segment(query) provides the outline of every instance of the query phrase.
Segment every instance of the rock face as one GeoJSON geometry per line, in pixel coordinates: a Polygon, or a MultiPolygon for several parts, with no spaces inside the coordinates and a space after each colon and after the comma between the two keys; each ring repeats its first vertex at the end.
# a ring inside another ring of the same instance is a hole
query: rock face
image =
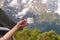
{"type": "Polygon", "coordinates": [[[35,14],[33,15],[38,14],[41,12],[45,12],[43,13],[47,12],[48,9],[53,12],[56,10],[57,10],[58,7],[57,4],[56,0],[54,1],[51,0],[47,1],[44,5],[43,2],[42,4],[43,0],[24,0],[26,1],[22,0],[5,0],[3,7],[3,9],[6,13],[8,15],[15,21],[18,22],[20,19],[18,15],[17,14],[19,13],[17,12],[22,12],[24,9],[29,8],[29,10],[28,9],[26,13],[30,11],[31,12],[32,12],[35,14]],[[51,5],[51,3],[52,3],[52,4],[51,5]],[[17,15],[18,16],[16,16],[16,15],[17,15]]]}
{"type": "MultiPolygon", "coordinates": [[[[48,2],[44,4],[43,5],[42,0],[30,0],[22,1],[24,0],[19,0],[15,3],[20,4],[17,6],[13,5],[12,7],[11,5],[12,3],[10,2],[15,1],[17,0],[10,0],[8,3],[8,0],[6,0],[2,9],[3,9],[10,18],[14,20],[14,22],[19,22],[17,21],[21,20],[17,14],[18,14],[18,12],[24,12],[21,10],[25,10],[23,9],[27,10],[25,8],[29,8],[29,11],[28,9],[27,11],[23,17],[21,18],[24,19],[28,17],[33,16],[35,19],[35,24],[31,26],[29,25],[28,24],[28,28],[34,29],[37,28],[42,30],[42,32],[49,31],[50,30],[54,30],[58,33],[60,34],[59,30],[60,32],[60,26],[59,28],[60,24],[60,15],[59,15],[53,11],[57,10],[58,6],[57,5],[57,1],[55,5],[52,1],[52,4],[48,2]],[[51,12],[46,12],[49,11],[51,12]],[[46,4],[47,4],[47,5],[46,6],[46,4]],[[53,8],[55,9],[52,9],[53,8]]],[[[23,14],[24,14],[25,13],[23,13],[23,14]]]]}
{"type": "Polygon", "coordinates": [[[9,17],[8,17],[2,9],[0,9],[0,25],[1,27],[5,27],[12,28],[16,23],[9,17]]]}

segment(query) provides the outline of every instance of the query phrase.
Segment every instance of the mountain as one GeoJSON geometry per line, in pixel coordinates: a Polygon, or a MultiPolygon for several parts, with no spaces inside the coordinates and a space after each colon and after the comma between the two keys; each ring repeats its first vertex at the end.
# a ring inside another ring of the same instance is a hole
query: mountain
{"type": "MultiPolygon", "coordinates": [[[[57,33],[60,34],[59,30],[60,31],[60,15],[57,13],[54,12],[55,11],[55,7],[57,11],[57,8],[55,6],[51,6],[51,7],[54,7],[54,9],[52,9],[53,11],[50,10],[48,10],[48,7],[51,8],[49,7],[51,5],[47,6],[48,5],[48,3],[43,4],[41,1],[41,0],[26,0],[26,1],[23,1],[23,0],[18,0],[17,2],[16,0],[11,0],[10,2],[6,1],[5,4],[4,4],[5,6],[3,6],[3,8],[2,8],[6,12],[6,14],[16,22],[18,22],[18,21],[27,18],[27,17],[31,17],[31,16],[35,18],[35,24],[34,25],[28,25],[28,28],[34,29],[37,28],[43,31],[42,32],[49,31],[49,30],[55,30],[57,33]],[[20,15],[18,16],[19,13],[18,12],[23,12],[23,14],[25,14],[22,19],[19,18],[20,15]],[[16,1],[17,4],[16,5],[13,3],[15,5],[11,6],[13,4],[11,3],[13,1],[15,2],[16,1]],[[28,10],[26,10],[26,8],[28,8],[28,10]],[[25,9],[25,11],[21,11],[25,9]],[[20,4],[18,5],[18,4],[20,4]],[[17,5],[17,6],[16,6],[17,5]],[[17,15],[17,16],[16,16],[17,15]]],[[[53,3],[52,5],[54,5],[53,3]]],[[[56,4],[57,5],[57,4],[56,4]]]]}
{"type": "Polygon", "coordinates": [[[7,15],[5,13],[1,8],[0,10],[0,27],[5,27],[12,28],[16,23],[7,15]]]}
{"type": "MultiPolygon", "coordinates": [[[[35,14],[36,14],[42,11],[41,10],[45,10],[46,8],[45,8],[46,6],[44,4],[40,3],[40,1],[39,0],[37,1],[37,0],[26,0],[26,3],[24,3],[25,2],[24,0],[21,1],[21,0],[19,0],[17,1],[17,0],[10,0],[10,1],[7,0],[5,1],[2,9],[6,12],[7,15],[9,15],[14,21],[18,22],[20,19],[19,16],[17,15],[19,11],[20,12],[25,9],[26,10],[25,8],[29,8],[29,11],[35,14]],[[16,1],[16,4],[17,6],[16,7],[14,3],[15,3],[15,1],[16,1]],[[10,5],[14,4],[13,6],[10,5]],[[17,15],[17,18],[16,18],[16,15],[17,15]],[[40,7],[40,5],[42,6],[40,7]],[[14,3],[11,2],[14,2],[14,3]],[[18,7],[18,8],[15,8],[18,7]],[[18,5],[18,4],[20,4],[18,5]],[[42,8],[42,7],[44,7],[42,8]],[[24,2],[23,2],[24,1],[24,2]],[[38,5],[39,5],[39,6],[38,5]],[[41,9],[40,8],[41,8],[41,9]],[[40,10],[40,11],[39,10],[40,10]]],[[[46,12],[46,11],[43,11],[46,12]]],[[[27,11],[28,12],[28,11],[27,11]]]]}

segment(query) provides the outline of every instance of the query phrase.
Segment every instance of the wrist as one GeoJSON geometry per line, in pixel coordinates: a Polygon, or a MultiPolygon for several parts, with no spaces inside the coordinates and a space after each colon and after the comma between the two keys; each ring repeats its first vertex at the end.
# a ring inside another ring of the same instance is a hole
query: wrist
{"type": "Polygon", "coordinates": [[[22,26],[20,25],[15,25],[16,28],[20,28],[22,26]]]}

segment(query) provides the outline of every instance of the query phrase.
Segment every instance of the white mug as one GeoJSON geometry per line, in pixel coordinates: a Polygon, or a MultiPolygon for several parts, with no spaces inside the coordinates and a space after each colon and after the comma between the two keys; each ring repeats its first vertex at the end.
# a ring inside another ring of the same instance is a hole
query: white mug
{"type": "Polygon", "coordinates": [[[34,18],[33,17],[29,17],[28,19],[27,17],[27,23],[30,24],[34,24],[34,18]]]}

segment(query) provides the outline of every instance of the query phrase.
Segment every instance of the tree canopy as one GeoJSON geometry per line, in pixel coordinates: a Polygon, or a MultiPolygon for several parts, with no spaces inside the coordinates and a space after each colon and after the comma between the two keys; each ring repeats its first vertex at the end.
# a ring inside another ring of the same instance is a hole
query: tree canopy
{"type": "Polygon", "coordinates": [[[16,40],[60,40],[60,36],[57,34],[55,34],[57,33],[53,30],[46,32],[42,33],[40,30],[36,29],[32,30],[27,28],[25,28],[21,31],[16,32],[14,36],[16,40]]]}

